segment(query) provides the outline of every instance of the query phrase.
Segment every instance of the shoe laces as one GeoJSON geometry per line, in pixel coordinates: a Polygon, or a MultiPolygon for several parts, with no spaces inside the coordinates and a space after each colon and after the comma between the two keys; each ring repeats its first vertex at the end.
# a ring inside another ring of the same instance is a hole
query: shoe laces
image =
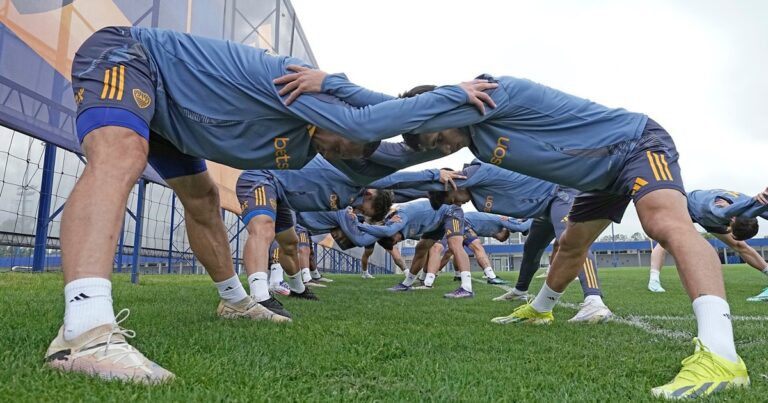
{"type": "Polygon", "coordinates": [[[694,354],[682,360],[682,368],[674,380],[681,379],[695,383],[702,378],[719,378],[728,372],[714,359],[713,353],[697,338],[693,338],[693,343],[695,346],[695,350],[694,354]]]}
{"type": "MultiPolygon", "coordinates": [[[[97,359],[97,361],[110,360],[115,363],[119,362],[125,358],[132,357],[136,354],[140,354],[136,349],[124,340],[113,340],[113,336],[117,335],[121,336],[125,339],[133,339],[136,335],[135,331],[118,326],[127,319],[130,314],[130,310],[126,308],[119,311],[115,318],[116,322],[110,330],[104,346],[103,355],[97,359]]],[[[131,364],[126,365],[126,368],[135,368],[144,366],[143,360],[135,358],[131,364]]],[[[104,336],[104,333],[89,340],[86,344],[104,336]]]]}

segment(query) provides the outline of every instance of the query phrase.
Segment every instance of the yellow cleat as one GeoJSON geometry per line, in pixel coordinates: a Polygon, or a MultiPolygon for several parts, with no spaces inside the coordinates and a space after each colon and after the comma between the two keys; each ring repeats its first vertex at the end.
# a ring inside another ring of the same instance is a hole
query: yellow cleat
{"type": "Polygon", "coordinates": [[[676,377],[669,383],[652,389],[651,393],[656,397],[661,397],[669,399],[690,399],[711,394],[729,387],[740,386],[746,386],[750,384],[748,373],[745,365],[741,358],[735,363],[713,353],[701,343],[698,338],[692,339],[696,347],[694,354],[682,360],[682,368],[676,377]]]}
{"type": "Polygon", "coordinates": [[[539,312],[534,309],[529,302],[518,307],[508,316],[497,317],[490,320],[494,323],[503,324],[522,323],[527,324],[544,325],[551,324],[554,320],[552,312],[539,312]]]}

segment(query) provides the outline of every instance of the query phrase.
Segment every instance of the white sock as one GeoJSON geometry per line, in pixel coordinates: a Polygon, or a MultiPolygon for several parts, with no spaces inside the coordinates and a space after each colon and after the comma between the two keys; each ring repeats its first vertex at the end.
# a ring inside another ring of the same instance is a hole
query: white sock
{"type": "Polygon", "coordinates": [[[269,293],[267,278],[268,278],[268,274],[264,272],[257,272],[248,276],[248,281],[250,288],[250,296],[258,302],[266,301],[271,297],[269,293]]]}
{"type": "Polygon", "coordinates": [[[650,282],[657,281],[655,282],[660,282],[660,272],[655,270],[650,270],[650,282]]]}
{"type": "Polygon", "coordinates": [[[424,284],[426,286],[432,286],[435,280],[436,276],[434,273],[428,273],[425,275],[424,284]]]}
{"type": "Polygon", "coordinates": [[[272,286],[276,286],[280,284],[284,279],[284,271],[281,264],[277,263],[270,266],[269,284],[272,286]]]}
{"type": "Polygon", "coordinates": [[[233,277],[224,281],[214,283],[218,290],[220,297],[227,302],[233,304],[239,302],[248,297],[248,295],[242,285],[238,276],[234,275],[233,277]]]}
{"type": "Polygon", "coordinates": [[[422,270],[420,270],[417,276],[418,279],[422,281],[424,281],[426,277],[426,272],[422,270]]]}
{"type": "Polygon", "coordinates": [[[405,278],[402,283],[404,285],[408,286],[412,286],[417,277],[417,276],[413,274],[409,271],[406,271],[405,274],[406,274],[405,278]]]}
{"type": "Polygon", "coordinates": [[[492,267],[486,267],[483,271],[485,275],[488,279],[494,279],[497,277],[492,267]]]}
{"type": "Polygon", "coordinates": [[[768,266],[766,266],[766,268],[762,270],[762,273],[768,276],[768,266]]]}
{"type": "Polygon", "coordinates": [[[72,281],[64,286],[65,301],[64,332],[64,340],[71,340],[91,329],[101,325],[115,323],[115,317],[112,304],[110,280],[99,278],[83,278],[72,281]]]}
{"type": "Polygon", "coordinates": [[[584,298],[584,304],[588,304],[592,303],[601,306],[605,306],[601,296],[597,295],[589,295],[584,298]]]}
{"type": "Polygon", "coordinates": [[[733,362],[738,362],[738,356],[735,348],[730,311],[727,301],[717,296],[711,295],[704,295],[695,299],[692,304],[698,327],[698,337],[703,344],[712,352],[720,356],[733,362]]]}
{"type": "Polygon", "coordinates": [[[319,279],[322,277],[318,270],[316,269],[311,271],[310,270],[310,275],[312,279],[319,279]]]}
{"type": "Polygon", "coordinates": [[[290,289],[296,293],[302,293],[305,291],[305,287],[301,271],[293,275],[287,275],[287,282],[290,289]]]}
{"type": "Polygon", "coordinates": [[[461,280],[461,287],[465,290],[471,292],[472,292],[472,287],[471,272],[469,271],[463,271],[459,273],[461,280]]]}
{"type": "Polygon", "coordinates": [[[301,271],[300,271],[303,282],[309,282],[312,278],[309,268],[302,268],[301,271]]]}
{"type": "Polygon", "coordinates": [[[536,296],[531,304],[533,308],[538,312],[548,312],[552,311],[557,302],[563,294],[554,291],[545,283],[539,292],[536,296]]]}

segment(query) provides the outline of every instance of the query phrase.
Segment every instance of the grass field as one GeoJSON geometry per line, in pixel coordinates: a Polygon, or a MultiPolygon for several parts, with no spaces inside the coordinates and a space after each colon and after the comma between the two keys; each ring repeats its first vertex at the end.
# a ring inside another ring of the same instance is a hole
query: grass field
{"type": "MultiPolygon", "coordinates": [[[[437,279],[436,290],[392,294],[384,289],[398,282],[401,276],[381,276],[367,282],[354,275],[328,276],[336,280],[329,288],[316,291],[322,302],[285,300],[285,305],[294,313],[295,322],[289,325],[216,319],[215,310],[218,298],[209,278],[202,276],[143,276],[140,287],[131,285],[126,275],[114,278],[115,308],[129,307],[133,313],[124,325],[139,334],[133,343],[149,357],[178,375],[172,384],[151,387],[100,381],[84,376],[64,375],[44,367],[41,360],[63,317],[62,284],[61,275],[8,273],[0,275],[0,401],[491,401],[584,401],[607,402],[652,400],[648,390],[671,379],[679,368],[679,361],[691,353],[695,324],[689,303],[672,268],[661,273],[666,294],[646,292],[647,269],[601,270],[606,302],[621,319],[602,325],[577,325],[565,323],[575,312],[572,305],[559,305],[555,311],[556,323],[548,327],[502,326],[489,323],[490,317],[508,314],[516,304],[490,301],[504,291],[496,287],[475,282],[476,298],[450,301],[441,297],[457,285],[447,275],[437,279]]],[[[768,345],[767,304],[745,302],[745,298],[759,292],[767,283],[763,276],[744,266],[727,266],[725,273],[732,313],[739,319],[734,324],[739,351],[750,369],[752,388],[728,391],[706,401],[763,402],[768,399],[768,345]]],[[[563,301],[575,304],[582,300],[578,283],[573,283],[563,301]]],[[[542,280],[536,279],[531,289],[537,291],[542,280]]],[[[514,281],[513,273],[501,277],[514,281]]]]}

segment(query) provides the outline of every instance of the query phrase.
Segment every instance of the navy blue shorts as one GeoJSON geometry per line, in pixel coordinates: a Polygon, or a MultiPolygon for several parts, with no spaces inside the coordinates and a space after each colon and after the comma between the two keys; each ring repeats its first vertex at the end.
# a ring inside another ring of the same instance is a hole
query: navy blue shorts
{"type": "Polygon", "coordinates": [[[270,260],[270,264],[275,264],[279,263],[279,257],[280,253],[279,244],[274,240],[273,240],[270,246],[269,252],[270,260]]]}
{"type": "Polygon", "coordinates": [[[297,234],[298,238],[298,247],[307,247],[307,248],[311,246],[310,241],[310,236],[307,230],[303,227],[297,224],[296,226],[295,224],[295,230],[297,234]]]}
{"type": "Polygon", "coordinates": [[[186,155],[149,128],[154,114],[157,82],[156,76],[144,47],[130,36],[129,27],[108,27],[100,30],[87,39],[75,54],[72,66],[72,86],[77,106],[77,118],[76,123],[78,139],[81,143],[90,132],[101,127],[110,126],[118,126],[130,129],[147,140],[149,144],[148,163],[165,179],[196,174],[206,170],[205,161],[199,158],[186,155]]]}
{"type": "Polygon", "coordinates": [[[681,171],[678,162],[679,155],[671,136],[655,121],[649,119],[637,144],[626,161],[624,166],[618,177],[610,188],[603,191],[583,192],[576,197],[568,217],[571,222],[583,222],[601,219],[609,219],[619,224],[630,201],[636,202],[649,192],[660,189],[673,189],[686,194],[681,176],[681,171]]]}
{"type": "Polygon", "coordinates": [[[453,206],[442,216],[442,224],[435,229],[424,233],[421,237],[421,239],[427,239],[439,241],[444,237],[447,238],[454,236],[464,236],[465,229],[464,224],[464,217],[462,208],[458,206],[453,206]]]}
{"type": "Polygon", "coordinates": [[[291,228],[295,226],[294,212],[278,200],[276,193],[276,188],[274,183],[266,177],[258,181],[246,180],[241,177],[237,180],[236,192],[241,208],[240,218],[246,226],[254,216],[265,215],[270,217],[275,223],[275,232],[278,233],[291,228]]]}

